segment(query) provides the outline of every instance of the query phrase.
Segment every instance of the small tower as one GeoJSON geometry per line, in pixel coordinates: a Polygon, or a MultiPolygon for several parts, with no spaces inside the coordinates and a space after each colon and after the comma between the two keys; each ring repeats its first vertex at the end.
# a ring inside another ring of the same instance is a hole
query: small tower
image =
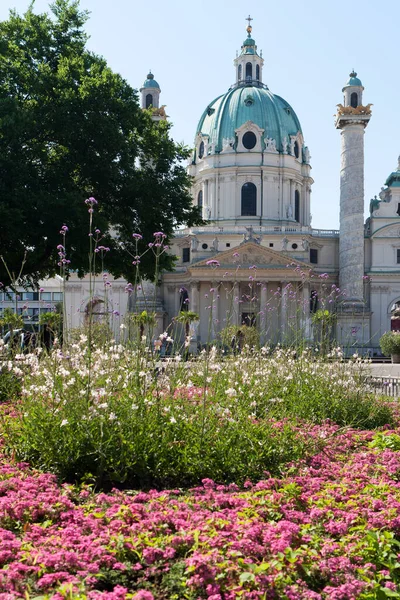
{"type": "Polygon", "coordinates": [[[153,113],[153,119],[157,121],[166,119],[166,115],[165,113],[164,106],[159,107],[159,99],[161,91],[160,87],[158,83],[154,78],[154,76],[150,70],[145,81],[140,89],[141,97],[141,109],[151,109],[153,113]]]}
{"type": "Polygon", "coordinates": [[[248,21],[248,25],[246,29],[247,33],[247,37],[243,43],[240,55],[233,61],[236,69],[236,85],[242,85],[250,84],[253,85],[262,84],[262,69],[264,62],[262,56],[258,55],[257,48],[255,41],[251,36],[252,29],[251,22],[253,19],[249,16],[246,20],[248,21]]]}
{"type": "MultiPolygon", "coordinates": [[[[341,130],[341,162],[340,185],[340,228],[339,251],[339,287],[346,295],[342,303],[342,312],[351,312],[354,324],[354,313],[365,313],[363,287],[364,265],[364,132],[371,117],[370,105],[362,106],[362,94],[364,87],[353,70],[347,83],[343,88],[344,98],[344,105],[339,104],[336,119],[336,128],[341,130]]],[[[366,334],[361,335],[360,327],[352,326],[353,343],[358,339],[361,344],[366,334]]],[[[347,329],[342,322],[342,332],[347,329]]],[[[361,329],[366,329],[364,323],[361,329]]]]}

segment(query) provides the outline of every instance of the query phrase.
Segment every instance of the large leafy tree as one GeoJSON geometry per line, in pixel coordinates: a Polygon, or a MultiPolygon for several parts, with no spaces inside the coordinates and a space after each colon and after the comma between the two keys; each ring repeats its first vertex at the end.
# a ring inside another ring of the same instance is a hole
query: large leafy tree
{"type": "MultiPolygon", "coordinates": [[[[10,272],[18,273],[25,253],[24,276],[33,281],[57,271],[57,249],[60,225],[69,226],[68,251],[71,267],[83,274],[88,264],[88,214],[84,199],[93,195],[99,203],[94,214],[94,224],[105,234],[102,244],[111,247],[107,262],[112,273],[130,278],[134,248],[133,232],[140,232],[148,242],[155,231],[163,231],[169,238],[176,227],[183,223],[192,224],[200,222],[199,212],[191,203],[189,178],[181,163],[188,151],[169,137],[169,124],[164,121],[153,122],[150,112],[140,110],[136,93],[120,75],[111,71],[105,60],[86,49],[87,36],[83,28],[89,15],[79,10],[79,1],[57,0],[51,6],[51,14],[35,14],[33,4],[23,16],[11,11],[8,20],[0,23],[0,251],[10,272]]],[[[141,265],[147,275],[152,276],[153,262],[147,254],[141,265]]],[[[0,261],[0,282],[10,284],[8,272],[0,261]]],[[[171,258],[163,254],[163,267],[169,267],[171,258]]]]}

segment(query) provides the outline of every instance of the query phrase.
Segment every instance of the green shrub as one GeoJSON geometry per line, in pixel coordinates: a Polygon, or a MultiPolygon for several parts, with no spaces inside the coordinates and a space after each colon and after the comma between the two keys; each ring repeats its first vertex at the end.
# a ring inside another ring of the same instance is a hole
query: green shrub
{"type": "Polygon", "coordinates": [[[386,332],[380,339],[380,346],[382,351],[384,355],[400,354],[400,332],[386,332]]]}

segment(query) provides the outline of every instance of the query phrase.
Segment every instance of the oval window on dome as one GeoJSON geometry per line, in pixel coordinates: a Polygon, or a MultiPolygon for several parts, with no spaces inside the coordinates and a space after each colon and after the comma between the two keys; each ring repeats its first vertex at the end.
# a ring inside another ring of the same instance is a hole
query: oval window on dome
{"type": "Polygon", "coordinates": [[[200,144],[199,149],[199,158],[202,159],[204,155],[204,143],[203,140],[200,144]]]}
{"type": "Polygon", "coordinates": [[[295,141],[294,146],[294,154],[297,159],[299,158],[299,145],[297,141],[295,141]]]}
{"type": "Polygon", "coordinates": [[[250,150],[254,148],[257,142],[257,140],[256,136],[253,132],[249,131],[243,135],[242,141],[243,145],[246,149],[250,150]]]}

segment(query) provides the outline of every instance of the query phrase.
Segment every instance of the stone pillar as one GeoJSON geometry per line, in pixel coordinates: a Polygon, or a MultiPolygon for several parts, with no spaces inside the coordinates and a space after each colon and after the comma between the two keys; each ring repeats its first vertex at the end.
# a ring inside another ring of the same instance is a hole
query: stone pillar
{"type": "Polygon", "coordinates": [[[285,335],[287,331],[287,291],[286,287],[288,282],[282,281],[280,284],[281,289],[280,306],[280,329],[281,333],[280,340],[281,343],[285,341],[285,335]]]}
{"type": "Polygon", "coordinates": [[[341,161],[340,184],[340,227],[339,250],[339,286],[342,292],[346,292],[346,299],[344,303],[350,302],[354,307],[354,303],[363,304],[364,249],[364,131],[370,119],[370,114],[348,113],[343,114],[339,111],[335,127],[341,130],[341,161]]]}
{"type": "Polygon", "coordinates": [[[215,339],[220,328],[219,319],[219,312],[220,314],[219,307],[220,302],[219,293],[218,282],[213,280],[211,287],[213,290],[211,298],[212,300],[212,331],[213,339],[215,339]]]}
{"type": "MultiPolygon", "coordinates": [[[[340,185],[340,227],[339,250],[339,286],[342,293],[346,294],[338,309],[337,334],[337,340],[343,346],[355,347],[365,345],[369,337],[370,323],[370,313],[365,309],[363,288],[364,264],[364,132],[369,122],[371,115],[370,106],[364,107],[360,103],[356,106],[339,107],[336,122],[336,128],[341,130],[341,162],[340,185]]],[[[358,94],[359,102],[362,96],[358,94]]]]}
{"type": "Polygon", "coordinates": [[[261,280],[260,291],[260,321],[259,325],[260,329],[260,340],[263,345],[265,342],[267,322],[268,315],[267,314],[267,306],[266,308],[267,300],[267,282],[261,280]]]}
{"type": "Polygon", "coordinates": [[[194,312],[199,314],[199,300],[200,282],[198,281],[192,281],[190,285],[190,304],[189,306],[190,310],[194,312]]]}
{"type": "Polygon", "coordinates": [[[302,318],[302,325],[303,333],[305,340],[310,340],[312,337],[311,319],[310,310],[310,298],[311,294],[309,282],[304,281],[302,285],[302,296],[301,300],[302,304],[301,308],[302,318]]]}

